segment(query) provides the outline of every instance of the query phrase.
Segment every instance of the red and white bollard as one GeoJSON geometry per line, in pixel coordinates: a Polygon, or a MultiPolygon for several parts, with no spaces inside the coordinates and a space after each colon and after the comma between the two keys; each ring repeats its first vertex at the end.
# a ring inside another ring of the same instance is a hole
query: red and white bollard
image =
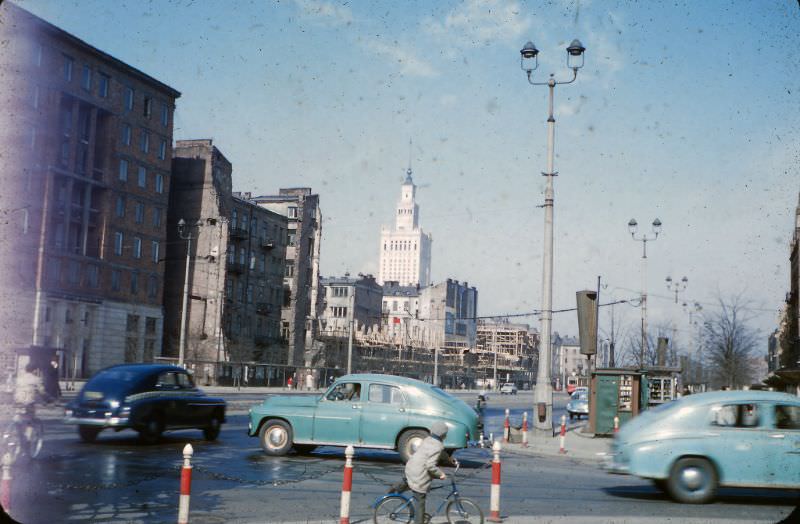
{"type": "Polygon", "coordinates": [[[353,465],[352,460],[354,453],[354,449],[352,445],[348,445],[345,451],[345,455],[346,459],[343,480],[341,497],[340,524],[350,524],[350,519],[349,515],[350,511],[350,504],[352,485],[352,473],[353,465]]]}
{"type": "Polygon", "coordinates": [[[505,411],[504,427],[504,431],[503,442],[507,444],[510,440],[510,422],[509,418],[510,414],[510,411],[507,407],[505,411]]]}
{"type": "Polygon", "coordinates": [[[490,522],[502,522],[500,514],[500,495],[501,473],[501,464],[500,457],[501,445],[499,442],[495,442],[492,447],[493,452],[492,471],[492,482],[490,496],[490,515],[487,520],[490,522]]]}
{"type": "Polygon", "coordinates": [[[188,524],[189,520],[189,509],[191,485],[192,468],[191,463],[191,458],[193,454],[193,447],[188,443],[183,450],[184,463],[181,472],[180,492],[179,507],[178,524],[188,524]]]}
{"type": "Polygon", "coordinates": [[[523,412],[522,435],[522,447],[528,447],[528,425],[527,412],[523,412]]]}
{"type": "Polygon", "coordinates": [[[562,414],[561,420],[560,435],[559,440],[560,438],[560,446],[559,453],[564,454],[566,453],[565,445],[566,425],[566,416],[562,414]]]}
{"type": "Polygon", "coordinates": [[[614,433],[617,433],[619,430],[619,417],[617,416],[615,416],[613,420],[614,426],[614,433]]]}
{"type": "Polygon", "coordinates": [[[2,458],[2,477],[0,480],[0,503],[7,514],[10,514],[11,494],[11,465],[13,461],[10,453],[5,453],[2,458]]]}

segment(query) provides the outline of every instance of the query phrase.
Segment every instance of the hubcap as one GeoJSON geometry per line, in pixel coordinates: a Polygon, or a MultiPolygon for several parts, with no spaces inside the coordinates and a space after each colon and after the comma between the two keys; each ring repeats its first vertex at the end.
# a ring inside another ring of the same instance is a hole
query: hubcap
{"type": "Polygon", "coordinates": [[[274,427],[269,430],[267,436],[267,442],[271,448],[279,448],[284,446],[287,439],[287,435],[284,429],[279,427],[274,427]]]}
{"type": "Polygon", "coordinates": [[[680,476],[681,484],[686,488],[692,491],[695,491],[701,488],[705,483],[705,477],[703,471],[696,467],[689,467],[682,470],[680,476]]]}

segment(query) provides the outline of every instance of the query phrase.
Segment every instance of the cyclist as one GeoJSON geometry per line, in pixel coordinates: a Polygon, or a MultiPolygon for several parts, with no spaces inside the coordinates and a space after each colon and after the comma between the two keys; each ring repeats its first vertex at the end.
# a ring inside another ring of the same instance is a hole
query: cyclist
{"type": "Polygon", "coordinates": [[[40,397],[45,398],[46,394],[43,378],[35,373],[37,366],[31,362],[28,362],[24,369],[18,373],[14,395],[15,404],[21,413],[23,423],[18,426],[20,433],[20,439],[28,440],[29,436],[24,434],[25,428],[32,422],[36,420],[35,412],[36,404],[40,397]]]}
{"type": "Polygon", "coordinates": [[[443,480],[447,477],[444,472],[437,467],[444,448],[443,442],[448,432],[447,425],[439,420],[432,424],[429,436],[425,438],[408,461],[405,467],[405,481],[414,494],[418,502],[415,514],[415,524],[424,524],[426,497],[430,487],[432,479],[437,478],[443,480]]]}

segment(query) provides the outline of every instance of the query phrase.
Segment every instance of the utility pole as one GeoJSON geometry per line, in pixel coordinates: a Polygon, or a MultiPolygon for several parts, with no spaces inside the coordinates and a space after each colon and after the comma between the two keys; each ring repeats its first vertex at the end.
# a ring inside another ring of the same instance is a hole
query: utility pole
{"type": "Polygon", "coordinates": [[[353,343],[354,317],[355,295],[355,282],[351,289],[350,305],[349,310],[349,323],[348,347],[347,362],[347,374],[352,374],[352,355],[353,343]]]}

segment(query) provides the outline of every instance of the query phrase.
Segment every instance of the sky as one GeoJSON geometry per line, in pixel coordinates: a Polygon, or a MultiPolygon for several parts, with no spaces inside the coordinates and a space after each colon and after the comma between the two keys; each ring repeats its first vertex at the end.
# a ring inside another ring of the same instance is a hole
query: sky
{"type": "MultiPolygon", "coordinates": [[[[529,39],[541,50],[534,80],[569,79],[565,48],[576,37],[586,46],[585,64],[574,84],[556,87],[554,309],[574,308],[576,290],[593,288],[602,276],[601,301],[635,299],[642,287],[642,242],[632,241],[626,223],[636,217],[643,234],[656,216],[664,223],[658,239],[647,244],[648,323],[675,326],[681,347],[692,331],[680,303],[696,301],[712,312],[719,297],[742,296],[765,345],[789,287],[789,253],[800,189],[800,6],[791,0],[638,2],[585,0],[511,1],[194,1],[15,0],[17,4],[182,92],[175,114],[175,139],[210,138],[233,164],[234,190],[270,195],[282,187],[310,186],[320,196],[323,218],[321,269],[324,276],[377,272],[380,225],[390,225],[409,160],[418,186],[421,227],[433,235],[432,276],[435,283],[450,277],[477,287],[479,316],[527,313],[541,309],[544,171],[546,167],[547,87],[529,86],[519,63],[519,49],[529,39]],[[664,281],[687,276],[689,284],[676,303],[664,281]]],[[[617,323],[636,333],[640,311],[631,305],[616,306],[617,323]]],[[[578,332],[574,311],[554,315],[554,329],[565,335],[578,332]]],[[[600,327],[607,330],[608,308],[602,309],[600,327]]],[[[520,319],[538,327],[538,316],[520,319]]]]}

